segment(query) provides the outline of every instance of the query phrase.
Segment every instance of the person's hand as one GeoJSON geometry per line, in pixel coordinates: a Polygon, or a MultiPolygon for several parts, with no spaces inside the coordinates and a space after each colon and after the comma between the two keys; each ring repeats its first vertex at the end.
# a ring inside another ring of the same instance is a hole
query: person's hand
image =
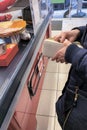
{"type": "Polygon", "coordinates": [[[62,47],[63,48],[59,50],[52,59],[53,61],[56,60],[56,62],[61,62],[62,63],[66,62],[65,59],[65,54],[67,47],[71,44],[73,44],[68,40],[66,38],[63,44],[65,45],[62,47]]]}
{"type": "Polygon", "coordinates": [[[55,36],[54,39],[55,40],[62,43],[66,40],[65,39],[69,40],[70,42],[74,42],[80,33],[81,32],[77,29],[73,30],[64,32],[62,32],[58,35],[55,36]]]}

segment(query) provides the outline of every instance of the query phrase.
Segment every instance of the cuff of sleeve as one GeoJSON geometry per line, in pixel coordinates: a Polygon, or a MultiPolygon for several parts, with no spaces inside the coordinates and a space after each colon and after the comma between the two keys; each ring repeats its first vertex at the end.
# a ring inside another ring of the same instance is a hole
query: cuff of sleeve
{"type": "Polygon", "coordinates": [[[79,47],[73,43],[73,44],[70,45],[67,49],[65,54],[65,58],[66,62],[71,63],[74,65],[75,65],[79,64],[77,63],[80,62],[80,61],[87,52],[87,50],[79,47]]]}

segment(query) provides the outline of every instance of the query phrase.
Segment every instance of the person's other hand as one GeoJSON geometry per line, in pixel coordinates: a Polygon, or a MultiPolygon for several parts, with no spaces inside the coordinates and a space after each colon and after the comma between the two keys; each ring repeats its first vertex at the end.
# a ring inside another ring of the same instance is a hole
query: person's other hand
{"type": "Polygon", "coordinates": [[[65,39],[69,40],[70,42],[74,42],[80,33],[81,32],[77,29],[73,30],[64,32],[62,32],[54,37],[54,41],[55,40],[62,43],[66,40],[65,39]]]}
{"type": "Polygon", "coordinates": [[[56,60],[56,62],[61,62],[62,63],[66,62],[65,59],[65,54],[67,47],[71,44],[73,44],[68,40],[66,38],[63,44],[65,45],[62,47],[63,48],[59,50],[52,59],[52,61],[56,60]]]}

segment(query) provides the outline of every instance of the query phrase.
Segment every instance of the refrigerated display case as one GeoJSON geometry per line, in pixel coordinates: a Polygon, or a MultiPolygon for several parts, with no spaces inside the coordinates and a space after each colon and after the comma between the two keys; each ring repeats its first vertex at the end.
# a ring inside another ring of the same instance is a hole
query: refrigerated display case
{"type": "MultiPolygon", "coordinates": [[[[21,39],[17,44],[18,44],[19,50],[17,54],[8,66],[3,67],[2,65],[0,68],[0,130],[29,130],[35,130],[37,122],[35,117],[39,99],[40,97],[41,89],[44,77],[43,71],[45,71],[45,68],[47,63],[47,59],[44,59],[42,53],[43,40],[48,37],[50,37],[51,25],[50,26],[51,17],[52,13],[50,8],[46,15],[43,19],[41,16],[37,16],[41,19],[38,21],[39,20],[33,22],[34,18],[33,12],[31,4],[34,4],[34,1],[28,0],[22,1],[24,0],[18,0],[12,7],[6,10],[2,13],[1,11],[0,15],[1,15],[9,13],[13,15],[13,18],[10,20],[16,19],[16,18],[20,19],[20,18],[25,20],[27,24],[26,29],[28,29],[29,33],[31,34],[31,38],[27,40],[25,40],[21,39]],[[31,16],[30,18],[27,22],[27,20],[23,15],[24,12],[25,14],[28,7],[27,15],[27,17],[30,10],[31,16]],[[29,23],[31,19],[32,24],[28,23],[28,21],[29,23]]],[[[36,6],[33,5],[33,10],[36,6]]],[[[39,1],[37,0],[37,4],[39,1]]]]}

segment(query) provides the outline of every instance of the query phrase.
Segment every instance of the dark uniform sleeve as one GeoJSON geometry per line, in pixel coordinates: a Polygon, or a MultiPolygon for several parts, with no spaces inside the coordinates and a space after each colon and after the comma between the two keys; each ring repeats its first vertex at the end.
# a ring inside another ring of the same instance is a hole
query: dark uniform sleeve
{"type": "Polygon", "coordinates": [[[81,73],[85,80],[86,79],[87,81],[87,49],[81,48],[77,46],[77,45],[73,43],[73,44],[70,45],[67,49],[65,54],[65,58],[66,62],[71,63],[73,67],[75,67],[76,70],[80,73],[81,73]]]}
{"type": "Polygon", "coordinates": [[[77,29],[80,30],[80,34],[77,38],[76,41],[82,42],[81,41],[81,40],[85,31],[87,27],[85,26],[79,26],[81,27],[76,27],[71,30],[77,29]]]}

